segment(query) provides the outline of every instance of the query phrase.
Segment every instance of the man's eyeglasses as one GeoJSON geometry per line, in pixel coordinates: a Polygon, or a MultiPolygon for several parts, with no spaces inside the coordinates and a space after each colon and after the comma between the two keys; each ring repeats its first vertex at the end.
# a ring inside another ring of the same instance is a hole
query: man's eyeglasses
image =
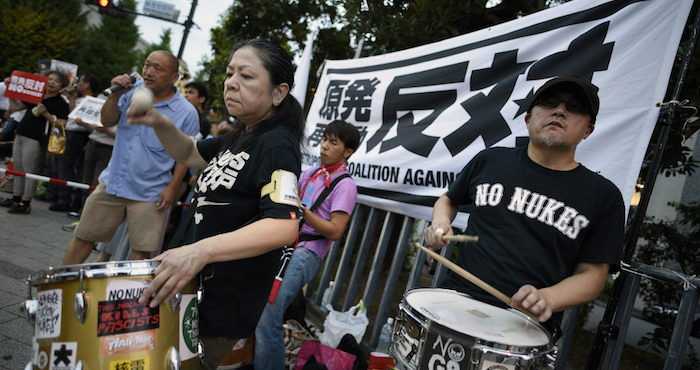
{"type": "Polygon", "coordinates": [[[576,114],[582,114],[591,115],[589,108],[585,105],[574,99],[567,99],[562,97],[558,95],[550,95],[546,96],[542,96],[536,101],[534,105],[540,105],[549,108],[554,108],[558,106],[562,103],[564,103],[567,111],[576,114]]]}

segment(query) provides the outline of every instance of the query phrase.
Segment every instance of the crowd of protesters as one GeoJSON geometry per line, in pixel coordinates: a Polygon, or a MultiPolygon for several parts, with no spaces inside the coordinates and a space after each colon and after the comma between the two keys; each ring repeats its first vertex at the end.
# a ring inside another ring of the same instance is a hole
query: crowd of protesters
{"type": "MultiPolygon", "coordinates": [[[[41,103],[33,104],[6,97],[4,93],[10,82],[10,76],[0,82],[0,161],[20,172],[45,176],[60,180],[79,182],[95,187],[99,184],[99,178],[111,159],[118,127],[108,127],[85,122],[80,118],[68,118],[69,113],[78,107],[85,97],[90,96],[104,100],[105,96],[100,94],[106,86],[98,77],[90,73],[79,74],[70,81],[65,73],[55,70],[45,70],[38,73],[47,76],[46,89],[41,103]],[[47,144],[50,130],[60,127],[65,131],[66,144],[64,154],[54,154],[47,152],[47,144]]],[[[51,182],[45,183],[19,176],[6,175],[0,183],[0,191],[9,192],[12,196],[0,197],[0,206],[7,208],[9,214],[30,214],[32,199],[50,202],[49,211],[66,213],[70,218],[79,219],[89,191],[51,182]]],[[[179,92],[196,109],[198,120],[197,133],[192,137],[199,139],[229,132],[231,125],[228,119],[220,120],[215,107],[207,110],[208,92],[204,83],[178,81],[177,85],[182,86],[179,92]]],[[[177,186],[178,199],[186,201],[185,195],[190,193],[196,174],[193,170],[177,186]]],[[[72,231],[80,223],[76,221],[63,227],[67,231],[72,231]]],[[[105,260],[105,254],[96,260],[105,260]]],[[[178,220],[174,217],[172,223],[178,220]]]]}
{"type": "MultiPolygon", "coordinates": [[[[359,142],[359,133],[353,125],[340,121],[332,124],[321,146],[321,165],[307,171],[298,186],[305,192],[303,207],[295,188],[282,188],[275,184],[291,181],[296,185],[300,170],[304,123],[302,106],[289,93],[295,78],[290,56],[278,45],[258,38],[238,45],[231,57],[224,86],[226,112],[236,120],[219,122],[216,109],[207,109],[209,93],[203,83],[189,82],[180,91],[175,86],[180,76],[178,59],[167,51],[154,51],[145,59],[140,78],[134,82],[129,74],[115,76],[109,84],[122,86],[103,99],[99,127],[67,116],[86,96],[96,96],[104,86],[93,75],[83,74],[72,85],[61,72],[49,71],[46,94],[35,115],[30,113],[4,124],[15,134],[11,156],[16,170],[96,185],[96,189],[89,193],[52,183],[41,198],[52,203],[49,210],[80,217],[63,259],[63,265],[84,263],[97,246],[102,251],[97,261],[108,261],[114,254],[134,259],[154,258],[162,262],[152,283],[142,297],[154,306],[174,293],[181,283],[193,279],[196,273],[213,275],[203,281],[208,300],[200,304],[199,333],[205,344],[206,368],[215,368],[237,340],[251,336],[267,301],[275,274],[282,279],[283,245],[294,245],[300,231],[298,219],[303,216],[308,223],[289,269],[296,270],[298,255],[308,261],[311,253],[318,267],[333,239],[339,238],[344,232],[355,203],[356,188],[344,164],[359,142]],[[59,126],[66,130],[66,151],[59,155],[47,153],[47,132],[59,126]],[[146,86],[154,95],[153,107],[138,113],[131,106],[135,90],[146,86]],[[188,212],[172,207],[178,199],[194,203],[188,212]],[[331,194],[323,194],[331,179],[344,180],[331,194]],[[173,248],[161,253],[165,244],[173,248]],[[237,295],[247,299],[231,301],[237,295]],[[178,284],[162,284],[169,279],[178,284]]],[[[16,176],[13,196],[2,201],[14,213],[31,213],[30,201],[36,192],[36,182],[16,176]]],[[[292,270],[281,290],[284,298],[278,301],[282,311],[316,270],[308,267],[302,280],[292,270]]],[[[280,337],[281,317],[267,320],[275,337],[280,337]]],[[[21,103],[17,107],[30,112],[35,106],[21,103]]]]}
{"type": "MultiPolygon", "coordinates": [[[[321,145],[320,164],[301,173],[301,150],[305,122],[301,105],[289,92],[295,81],[291,57],[280,45],[256,38],[236,45],[227,65],[223,91],[226,112],[235,118],[233,125],[209,124],[217,121],[206,108],[208,92],[202,83],[186,84],[182,93],[174,86],[180,77],[178,59],[162,49],[149,54],[136,81],[126,74],[113,77],[110,86],[121,86],[106,97],[100,113],[103,127],[97,128],[67,117],[83,97],[100,92],[99,81],[85,73],[73,87],[62,72],[49,71],[45,96],[40,104],[0,102],[0,113],[5,120],[2,141],[14,131],[12,157],[16,170],[37,174],[50,164],[50,175],[66,180],[82,179],[98,186],[81,205],[85,194],[65,188],[48,188],[49,210],[80,213],[80,219],[63,258],[63,265],[84,263],[99,242],[110,242],[121,225],[129,230],[119,237],[131,250],[129,259],[153,259],[160,263],[138,303],[155,307],[174,296],[198,276],[205,298],[198,304],[199,335],[204,344],[204,369],[214,369],[239,341],[256,334],[255,361],[259,368],[284,368],[283,314],[302,288],[315,275],[331,243],[343,235],[356,201],[357,188],[344,166],[359,144],[360,134],[352,124],[337,120],[328,125],[321,145]],[[46,159],[48,132],[59,125],[68,131],[66,153],[46,159]],[[143,110],[132,106],[136,90],[145,87],[153,92],[153,105],[143,110]],[[175,211],[178,227],[166,225],[176,200],[187,194],[192,212],[175,211]],[[104,167],[107,152],[105,146],[112,146],[110,159],[104,167]],[[162,252],[165,234],[169,236],[168,248],[162,252]]],[[[476,271],[511,297],[511,305],[528,312],[556,335],[562,310],[596,298],[602,289],[608,272],[616,270],[621,251],[624,208],[619,191],[609,181],[583,167],[574,157],[577,145],[594,131],[600,102],[595,84],[575,76],[553,78],[535,92],[524,118],[531,138],[526,148],[487,148],[467,164],[450,188],[435,204],[432,223],[424,232],[426,243],[437,250],[448,243],[443,236],[452,234],[452,222],[460,205],[475,205],[467,232],[485,238],[460,257],[459,264],[476,271]],[[571,209],[554,224],[543,210],[541,217],[523,211],[525,195],[520,208],[490,197],[487,204],[482,187],[491,182],[513,195],[527,191],[571,209]],[[507,276],[491,260],[510,266],[513,273],[507,276]],[[513,252],[514,240],[528,247],[513,252]],[[536,268],[519,269],[524,260],[536,268]],[[505,222],[514,233],[501,232],[505,222]],[[565,222],[579,222],[568,229],[565,222]]],[[[15,176],[12,197],[0,201],[13,214],[29,214],[36,189],[35,181],[15,176]]],[[[461,291],[494,305],[493,299],[452,272],[440,285],[461,291]]],[[[102,261],[113,253],[104,249],[102,261]]]]}

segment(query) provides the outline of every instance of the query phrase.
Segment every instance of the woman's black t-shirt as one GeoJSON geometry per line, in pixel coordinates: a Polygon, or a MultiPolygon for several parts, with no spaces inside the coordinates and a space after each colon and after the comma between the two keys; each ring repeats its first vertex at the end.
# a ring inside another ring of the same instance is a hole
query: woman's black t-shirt
{"type": "MultiPolygon", "coordinates": [[[[20,122],[17,127],[16,133],[23,136],[39,141],[42,145],[42,149],[45,148],[47,141],[48,143],[49,124],[43,116],[34,116],[31,111],[37,104],[25,103],[27,111],[23,118],[20,122]]],[[[69,107],[67,102],[59,95],[42,100],[42,102],[50,114],[54,115],[59,119],[67,119],[69,112],[69,107]]]]}
{"type": "MultiPolygon", "coordinates": [[[[245,138],[246,132],[227,149],[222,150],[230,135],[199,141],[196,146],[200,154],[208,163],[198,180],[195,190],[197,206],[193,219],[194,239],[198,240],[236,230],[258,219],[266,218],[285,219],[294,219],[299,217],[296,179],[300,171],[300,154],[298,142],[292,133],[284,127],[276,127],[263,134],[244,149],[233,149],[245,138]],[[273,181],[295,184],[271,194],[260,194],[273,181]]],[[[210,264],[203,269],[204,298],[199,306],[200,317],[199,328],[203,337],[245,338],[252,334],[268,297],[273,280],[279,266],[281,249],[276,249],[262,255],[250,258],[210,264]]]]}

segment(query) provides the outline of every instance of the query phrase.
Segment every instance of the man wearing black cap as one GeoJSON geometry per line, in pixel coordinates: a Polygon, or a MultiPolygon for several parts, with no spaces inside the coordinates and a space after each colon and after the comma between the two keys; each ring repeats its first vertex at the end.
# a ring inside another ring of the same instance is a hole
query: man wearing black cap
{"type": "MultiPolygon", "coordinates": [[[[608,272],[617,270],[623,244],[624,206],[620,192],[612,182],[589,170],[575,160],[576,146],[594,131],[599,105],[596,86],[576,76],[553,78],[536,91],[525,118],[530,138],[528,146],[519,148],[489,148],[478,153],[465,167],[445,194],[435,203],[431,226],[424,231],[426,243],[437,249],[447,244],[441,236],[452,234],[451,224],[460,206],[467,205],[470,216],[466,234],[479,236],[479,241],[462,247],[458,252],[458,264],[511,298],[511,306],[529,311],[554,332],[561,318],[561,311],[596,298],[603,289],[608,272]]],[[[449,271],[440,286],[466,293],[479,300],[498,306],[504,306],[500,301],[456,274],[449,271]]]]}

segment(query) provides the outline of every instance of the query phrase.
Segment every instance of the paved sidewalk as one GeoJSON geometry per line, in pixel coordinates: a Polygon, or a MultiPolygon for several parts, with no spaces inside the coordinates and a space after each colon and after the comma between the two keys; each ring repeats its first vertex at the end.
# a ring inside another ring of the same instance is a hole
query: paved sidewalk
{"type": "MultiPolygon", "coordinates": [[[[0,208],[0,369],[22,370],[30,360],[33,328],[19,309],[20,305],[27,298],[28,290],[25,280],[32,272],[44,270],[51,266],[59,266],[72,233],[61,230],[62,225],[75,221],[62,212],[52,212],[48,210],[49,203],[32,200],[32,213],[25,215],[8,214],[6,208],[0,208]]],[[[0,192],[0,197],[10,197],[8,193],[0,192]]]]}

